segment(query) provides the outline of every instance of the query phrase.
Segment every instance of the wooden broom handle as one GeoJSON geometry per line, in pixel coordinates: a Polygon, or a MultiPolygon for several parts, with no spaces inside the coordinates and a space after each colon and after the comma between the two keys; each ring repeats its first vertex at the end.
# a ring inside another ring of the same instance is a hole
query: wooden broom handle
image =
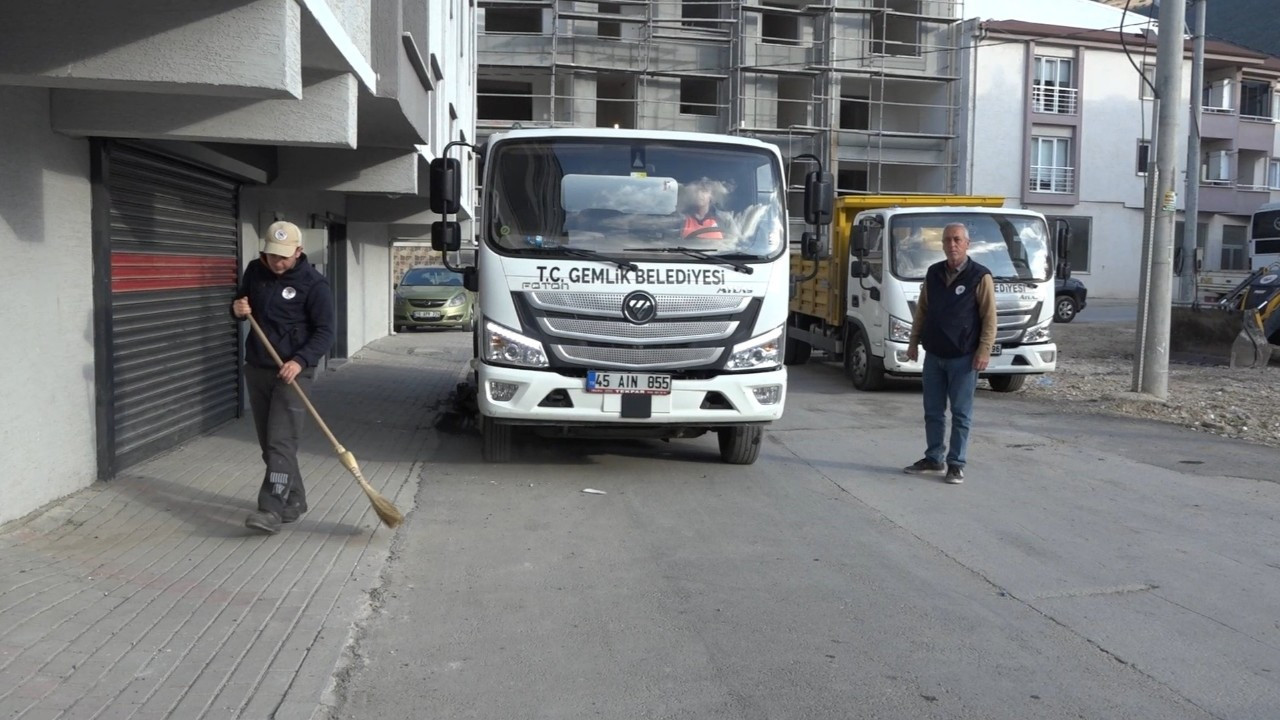
{"type": "MultiPolygon", "coordinates": [[[[289,385],[293,387],[311,415],[330,442],[339,453],[344,453],[344,449],[318,413],[299,384],[290,381],[289,385]]],[[[254,317],[250,313],[247,317],[254,332],[262,344],[279,367],[283,367],[283,361],[254,317]]]]}

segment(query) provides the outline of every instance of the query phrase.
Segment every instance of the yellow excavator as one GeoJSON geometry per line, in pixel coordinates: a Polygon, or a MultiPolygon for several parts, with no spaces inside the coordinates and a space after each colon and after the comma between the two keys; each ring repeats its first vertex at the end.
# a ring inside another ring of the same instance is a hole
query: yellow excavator
{"type": "Polygon", "coordinates": [[[1280,345],[1280,263],[1273,263],[1255,270],[1217,303],[1221,309],[1241,313],[1242,327],[1231,346],[1230,355],[1230,367],[1265,367],[1270,359],[1273,345],[1280,345]]]}

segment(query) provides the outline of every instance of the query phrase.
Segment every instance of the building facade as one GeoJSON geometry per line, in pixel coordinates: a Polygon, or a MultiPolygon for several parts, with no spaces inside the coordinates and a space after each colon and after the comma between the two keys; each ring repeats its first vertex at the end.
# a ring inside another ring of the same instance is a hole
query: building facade
{"type": "MultiPolygon", "coordinates": [[[[1086,28],[1009,19],[966,20],[965,85],[968,102],[962,113],[964,186],[970,193],[1004,195],[1008,202],[1068,220],[1073,230],[1072,266],[1098,298],[1137,298],[1144,233],[1144,205],[1148,165],[1154,166],[1152,151],[1156,36],[1145,27],[1131,27],[1122,40],[1118,31],[1121,11],[1085,1],[1096,11],[1114,12],[1110,27],[1086,28]]],[[[1175,247],[1181,247],[1186,194],[1187,134],[1198,127],[1201,137],[1198,191],[1197,260],[1175,257],[1175,265],[1194,260],[1202,271],[1248,268],[1247,229],[1250,211],[1280,196],[1280,152],[1276,124],[1280,114],[1276,61],[1263,54],[1212,40],[1206,46],[1202,112],[1193,125],[1189,115],[1183,120],[1176,151],[1178,206],[1175,247]]],[[[1187,41],[1179,106],[1190,107],[1191,43],[1187,41]]]]}
{"type": "MultiPolygon", "coordinates": [[[[953,191],[957,183],[955,126],[960,103],[956,48],[960,0],[838,0],[820,5],[792,0],[649,0],[626,2],[590,2],[570,0],[480,0],[478,132],[483,135],[514,126],[610,127],[747,134],[777,144],[789,160],[807,152],[820,158],[834,176],[839,193],[937,193],[953,191]]],[[[814,167],[802,160],[789,169],[792,215],[799,216],[803,175],[814,167]]]]}
{"type": "Polygon", "coordinates": [[[305,228],[307,256],[330,278],[338,311],[338,340],[328,362],[337,362],[390,330],[392,242],[424,236],[429,222],[426,164],[451,140],[474,140],[474,9],[462,0],[234,0],[176,4],[160,0],[116,0],[90,4],[53,0],[39,3],[7,3],[0,11],[0,250],[4,255],[0,331],[7,344],[0,437],[6,447],[0,522],[14,519],[236,417],[244,410],[238,372],[240,328],[228,314],[240,268],[258,254],[260,230],[278,218],[305,228]]]}

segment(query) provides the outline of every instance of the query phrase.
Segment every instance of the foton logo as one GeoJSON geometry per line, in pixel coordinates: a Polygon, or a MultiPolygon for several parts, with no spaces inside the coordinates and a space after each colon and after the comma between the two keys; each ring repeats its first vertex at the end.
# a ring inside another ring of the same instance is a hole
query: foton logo
{"type": "Polygon", "coordinates": [[[623,316],[630,322],[639,325],[645,324],[653,320],[656,314],[656,299],[650,294],[644,291],[635,291],[625,296],[622,305],[623,316]]]}

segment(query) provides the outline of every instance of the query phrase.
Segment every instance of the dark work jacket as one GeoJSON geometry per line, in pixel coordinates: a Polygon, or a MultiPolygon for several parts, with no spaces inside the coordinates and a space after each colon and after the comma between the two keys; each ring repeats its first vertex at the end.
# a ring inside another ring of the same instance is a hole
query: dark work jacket
{"type": "MultiPolygon", "coordinates": [[[[329,352],[335,337],[335,322],[333,300],[329,283],[309,262],[304,253],[289,271],[277,277],[259,258],[251,261],[244,270],[236,297],[248,297],[252,313],[283,361],[295,360],[305,368],[313,367],[329,352]]],[[[251,331],[248,335],[245,347],[246,364],[263,368],[277,368],[276,363],[258,341],[256,334],[251,331]]]]}
{"type": "Polygon", "coordinates": [[[946,261],[941,261],[930,266],[925,277],[925,291],[927,295],[926,315],[920,341],[926,352],[944,358],[956,358],[971,354],[976,351],[981,336],[982,322],[976,299],[976,291],[983,277],[991,274],[990,270],[969,258],[966,265],[949,287],[946,282],[946,261]]]}

